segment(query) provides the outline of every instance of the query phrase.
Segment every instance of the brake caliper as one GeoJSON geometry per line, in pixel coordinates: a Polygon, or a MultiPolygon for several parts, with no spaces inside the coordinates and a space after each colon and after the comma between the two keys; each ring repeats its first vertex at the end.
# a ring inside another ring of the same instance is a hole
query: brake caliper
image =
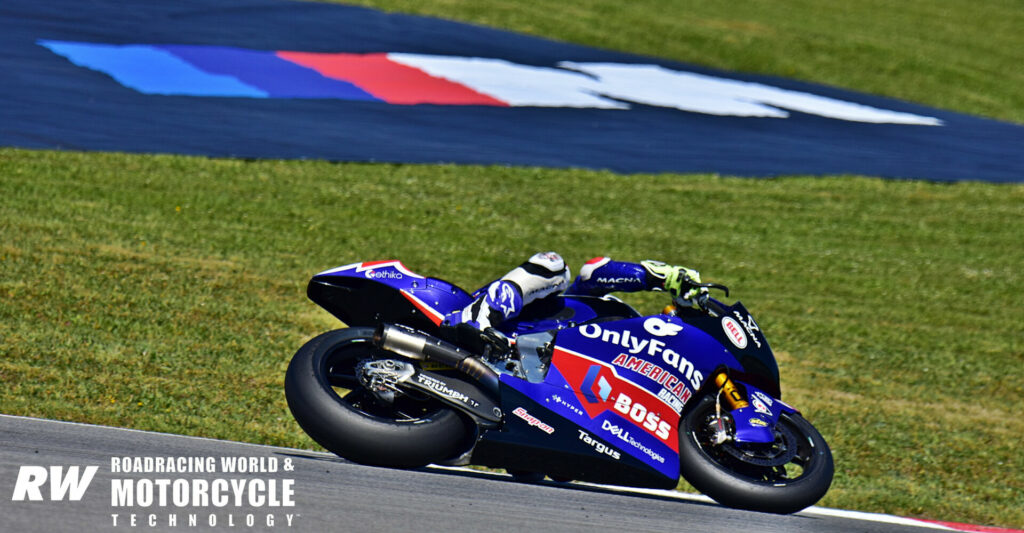
{"type": "Polygon", "coordinates": [[[357,366],[357,375],[362,385],[377,398],[386,403],[393,403],[396,393],[400,393],[397,384],[411,378],[415,373],[415,367],[408,363],[391,359],[363,361],[357,366]]]}

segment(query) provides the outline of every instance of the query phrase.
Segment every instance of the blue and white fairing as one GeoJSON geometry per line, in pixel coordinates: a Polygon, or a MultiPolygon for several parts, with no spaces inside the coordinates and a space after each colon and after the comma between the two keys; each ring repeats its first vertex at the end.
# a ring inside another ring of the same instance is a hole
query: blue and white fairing
{"type": "Polygon", "coordinates": [[[445,314],[468,305],[473,300],[465,290],[443,280],[421,276],[410,270],[397,260],[386,260],[351,264],[321,272],[311,279],[307,291],[309,298],[350,326],[372,326],[384,322],[405,324],[427,331],[434,331],[442,322],[445,314]]]}
{"type": "MultiPolygon", "coordinates": [[[[744,366],[733,352],[743,354],[744,360],[752,356],[727,340],[732,324],[724,318],[708,317],[703,329],[674,316],[658,315],[608,322],[593,322],[558,332],[550,368],[543,383],[529,383],[511,376],[502,376],[502,383],[515,389],[552,411],[667,477],[678,475],[679,418],[685,406],[703,387],[716,387],[708,382],[717,370],[728,368],[743,376],[744,366]]],[[[752,384],[743,383],[750,399],[750,406],[732,411],[737,443],[757,444],[774,442],[773,429],[781,413],[793,409],[752,384]]],[[[732,308],[744,313],[742,306],[732,308]]]]}
{"type": "Polygon", "coordinates": [[[678,318],[665,315],[608,322],[593,323],[559,331],[549,371],[543,383],[533,384],[510,376],[501,378],[503,383],[518,390],[540,404],[669,478],[679,476],[678,437],[679,416],[685,405],[720,364],[739,363],[716,341],[695,327],[687,326],[678,318]]]}
{"type": "MultiPolygon", "coordinates": [[[[529,399],[539,411],[524,415],[545,420],[544,408],[576,428],[585,449],[600,441],[603,445],[592,449],[621,450],[604,456],[615,463],[638,461],[668,481],[676,479],[679,471],[678,430],[681,412],[703,387],[716,387],[708,383],[717,369],[728,368],[734,379],[745,387],[751,406],[730,411],[736,427],[736,443],[772,443],[773,429],[782,411],[794,411],[778,399],[778,371],[769,347],[749,314],[738,302],[719,317],[701,313],[641,317],[630,307],[611,297],[565,296],[534,302],[518,317],[499,326],[510,337],[523,341],[533,333],[550,336],[557,330],[551,361],[546,374],[525,379],[502,373],[499,382],[529,399]]],[[[397,261],[377,261],[351,264],[320,273],[311,280],[308,290],[309,297],[350,326],[369,326],[384,323],[401,323],[428,332],[438,330],[446,314],[472,303],[472,296],[450,282],[418,275],[397,261]]],[[[533,442],[543,448],[545,440],[552,437],[551,448],[564,446],[565,431],[538,434],[533,442]]],[[[502,405],[508,412],[517,406],[502,405]]]]}

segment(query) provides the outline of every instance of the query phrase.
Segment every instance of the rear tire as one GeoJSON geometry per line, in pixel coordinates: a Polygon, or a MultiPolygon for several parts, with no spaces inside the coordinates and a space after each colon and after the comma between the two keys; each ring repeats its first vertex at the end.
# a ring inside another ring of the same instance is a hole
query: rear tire
{"type": "Polygon", "coordinates": [[[834,474],[833,458],[827,444],[817,430],[799,414],[782,413],[775,428],[776,442],[749,453],[750,448],[741,448],[731,441],[716,446],[710,439],[709,421],[714,419],[715,405],[714,396],[707,396],[683,418],[680,430],[680,460],[682,476],[698,490],[722,504],[731,507],[756,511],[784,514],[794,513],[814,504],[828,491],[834,474]]]}
{"type": "Polygon", "coordinates": [[[469,438],[473,435],[470,424],[452,409],[432,400],[415,400],[402,394],[392,405],[381,402],[366,390],[355,376],[355,365],[358,361],[386,356],[387,352],[378,351],[371,343],[374,329],[370,328],[349,328],[326,332],[304,344],[291,359],[285,379],[285,389],[288,406],[299,425],[311,438],[328,450],[344,458],[361,464],[405,468],[414,468],[454,457],[466,449],[469,438]],[[341,396],[335,387],[351,391],[341,396]]]}

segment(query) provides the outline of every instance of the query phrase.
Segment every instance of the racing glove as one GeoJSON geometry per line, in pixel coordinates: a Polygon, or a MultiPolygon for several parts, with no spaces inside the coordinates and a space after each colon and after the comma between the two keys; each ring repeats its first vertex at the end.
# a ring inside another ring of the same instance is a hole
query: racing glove
{"type": "Polygon", "coordinates": [[[686,267],[669,265],[662,262],[647,260],[640,263],[654,278],[662,280],[662,289],[674,296],[690,302],[696,304],[700,295],[707,293],[707,288],[694,286],[702,282],[698,271],[686,267]]]}

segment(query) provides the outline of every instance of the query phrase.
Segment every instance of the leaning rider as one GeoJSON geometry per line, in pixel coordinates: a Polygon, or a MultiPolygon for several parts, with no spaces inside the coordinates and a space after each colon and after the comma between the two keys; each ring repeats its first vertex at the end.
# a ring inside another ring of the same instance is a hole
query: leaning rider
{"type": "Polygon", "coordinates": [[[693,287],[701,281],[696,270],[649,260],[636,263],[614,261],[607,257],[595,257],[586,263],[573,283],[569,286],[570,272],[561,256],[554,252],[536,253],[527,261],[479,291],[480,295],[468,306],[447,315],[445,324],[451,326],[466,324],[480,330],[486,330],[520,314],[524,306],[532,302],[563,291],[570,295],[603,296],[612,292],[664,291],[693,303],[698,295],[706,293],[706,289],[693,287]]]}

